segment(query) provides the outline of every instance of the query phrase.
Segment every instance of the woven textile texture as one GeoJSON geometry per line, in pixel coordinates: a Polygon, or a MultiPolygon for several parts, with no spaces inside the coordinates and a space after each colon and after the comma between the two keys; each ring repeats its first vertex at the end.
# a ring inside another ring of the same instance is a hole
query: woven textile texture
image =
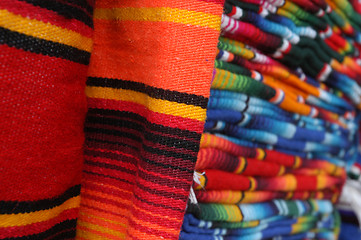
{"type": "Polygon", "coordinates": [[[342,219],[347,220],[348,211],[358,207],[359,187],[352,186],[349,178],[360,179],[360,168],[361,70],[361,4],[353,0],[210,0],[1,0],[0,9],[0,240],[41,239],[65,239],[88,240],[99,239],[270,240],[338,239],[342,219]],[[335,205],[342,196],[338,207],[345,211],[340,215],[335,205]]]}
{"type": "Polygon", "coordinates": [[[84,91],[92,43],[92,5],[86,1],[44,1],[36,0],[16,1],[0,0],[0,77],[1,81],[0,96],[0,239],[70,239],[75,237],[76,220],[80,202],[80,188],[83,157],[83,144],[84,140],[83,125],[87,107],[84,91]]]}
{"type": "Polygon", "coordinates": [[[179,234],[190,188],[201,135],[206,115],[206,109],[212,77],[223,4],[221,0],[148,1],[97,1],[93,12],[93,4],[86,1],[54,1],[26,0],[22,1],[4,1],[0,2],[1,76],[2,81],[0,117],[1,124],[0,229],[0,239],[74,239],[78,213],[77,239],[177,239],[179,234]],[[81,200],[79,196],[82,168],[83,174],[81,200]],[[84,124],[87,96],[88,113],[84,124]],[[83,148],[85,138],[84,161],[83,148]]]}
{"type": "Polygon", "coordinates": [[[201,135],[203,130],[220,26],[223,3],[218,0],[180,0],[106,1],[98,0],[94,10],[94,43],[90,63],[86,91],[88,99],[88,112],[85,124],[86,134],[84,176],[82,184],[81,202],[76,239],[178,239],[189,193],[201,135]]]}
{"type": "MultiPolygon", "coordinates": [[[[360,72],[361,15],[355,12],[348,0],[226,0],[222,17],[221,32],[215,64],[215,73],[207,108],[207,117],[196,163],[193,188],[180,236],[181,240],[271,240],[338,239],[341,223],[336,205],[350,168],[360,158],[359,147],[359,127],[361,103],[360,72]]],[[[349,199],[348,203],[359,215],[359,193],[346,183],[341,199],[349,199]]]]}

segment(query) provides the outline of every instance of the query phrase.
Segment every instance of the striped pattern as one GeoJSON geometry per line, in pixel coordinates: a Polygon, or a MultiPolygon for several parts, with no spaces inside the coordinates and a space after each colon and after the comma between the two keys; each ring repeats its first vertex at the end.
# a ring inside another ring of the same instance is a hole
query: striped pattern
{"type": "Polygon", "coordinates": [[[350,166],[358,157],[359,133],[360,85],[359,53],[355,52],[360,27],[356,20],[361,16],[355,13],[347,0],[327,1],[305,0],[278,1],[268,0],[226,0],[221,25],[222,36],[219,40],[215,68],[207,110],[207,116],[197,161],[193,187],[194,193],[190,199],[179,239],[215,240],[304,239],[337,239],[340,229],[340,218],[333,206],[338,201],[346,176],[345,166],[350,166]]]}
{"type": "Polygon", "coordinates": [[[86,100],[83,94],[92,44],[92,5],[84,1],[42,1],[38,0],[8,1],[0,1],[0,77],[2,85],[0,92],[0,123],[0,170],[0,239],[74,239],[76,234],[76,224],[80,203],[80,186],[83,155],[83,123],[86,111],[86,100]]]}
{"type": "Polygon", "coordinates": [[[222,12],[222,1],[209,0],[173,1],[166,0],[154,1],[130,1],[97,1],[94,12],[94,45],[91,58],[86,90],[88,101],[88,112],[85,124],[86,141],[85,146],[85,161],[80,215],[77,230],[77,239],[178,239],[180,229],[192,180],[193,172],[205,118],[222,12]]]}

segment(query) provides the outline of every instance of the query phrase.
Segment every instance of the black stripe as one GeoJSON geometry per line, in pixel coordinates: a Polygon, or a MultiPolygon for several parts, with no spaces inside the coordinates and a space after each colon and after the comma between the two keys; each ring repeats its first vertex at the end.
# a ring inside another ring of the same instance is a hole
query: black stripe
{"type": "Polygon", "coordinates": [[[51,228],[43,232],[36,234],[26,236],[18,237],[4,238],[1,240],[40,240],[45,239],[58,240],[69,239],[74,238],[76,234],[76,229],[75,231],[76,225],[76,219],[71,219],[73,220],[66,220],[55,225],[51,228]]]}
{"type": "Polygon", "coordinates": [[[253,185],[253,181],[249,179],[249,186],[248,190],[252,189],[253,185]]]}
{"type": "MultiPolygon", "coordinates": [[[[140,197],[136,194],[134,192],[133,196],[140,201],[148,204],[149,205],[155,206],[157,207],[161,207],[167,209],[169,209],[183,213],[184,213],[184,210],[181,210],[181,209],[170,206],[165,205],[161,204],[148,201],[140,197]]],[[[169,201],[171,201],[170,199],[169,201]]]]}
{"type": "MultiPolygon", "coordinates": [[[[244,110],[242,112],[241,110],[242,116],[240,120],[236,122],[236,126],[237,125],[241,124],[244,120],[245,117],[244,110]]],[[[245,109],[249,106],[247,104],[245,109]]]]}
{"type": "Polygon", "coordinates": [[[95,166],[100,168],[104,168],[113,170],[120,171],[126,173],[135,175],[136,173],[136,171],[129,169],[128,169],[124,167],[112,164],[100,162],[96,162],[87,160],[86,159],[84,163],[88,165],[95,166]]]}
{"type": "Polygon", "coordinates": [[[148,85],[141,83],[124,80],[116,79],[89,77],[87,81],[87,86],[107,87],[121,89],[126,89],[144,93],[153,98],[171,101],[173,102],[184,103],[184,104],[198,106],[205,109],[207,108],[208,98],[199,95],[191,94],[175,91],[167,90],[160,88],[152,87],[148,85]]]}
{"type": "Polygon", "coordinates": [[[79,8],[64,4],[54,0],[21,0],[19,1],[24,1],[35,6],[36,6],[50,10],[69,19],[76,19],[84,23],[90,27],[93,28],[93,23],[92,16],[88,15],[89,14],[85,11],[80,9],[79,8]]]}
{"type": "Polygon", "coordinates": [[[246,102],[246,106],[241,112],[241,113],[245,113],[248,109],[249,108],[249,104],[247,103],[246,102]]]}
{"type": "MultiPolygon", "coordinates": [[[[138,148],[134,146],[128,144],[117,142],[110,141],[97,139],[88,137],[86,139],[86,143],[87,141],[91,142],[95,142],[109,144],[131,148],[134,150],[139,151],[140,148],[138,148]]],[[[103,152],[102,154],[104,154],[103,152]]]]}
{"type": "MultiPolygon", "coordinates": [[[[142,157],[141,160],[152,165],[164,168],[168,168],[172,171],[174,170],[178,170],[186,172],[193,173],[193,170],[181,167],[177,165],[176,166],[168,164],[166,164],[154,161],[144,157],[142,157]]],[[[92,151],[93,152],[88,152],[88,150],[84,153],[88,156],[92,156],[95,157],[100,156],[115,160],[120,160],[118,157],[107,154],[101,152],[98,154],[97,154],[92,151]]],[[[116,153],[115,155],[117,155],[116,153]]]]}
{"type": "Polygon", "coordinates": [[[144,157],[142,159],[143,161],[153,165],[158,166],[164,168],[169,168],[171,170],[178,170],[190,173],[193,173],[193,170],[181,167],[177,165],[175,166],[168,164],[161,163],[153,161],[144,157]]]}
{"type": "MultiPolygon", "coordinates": [[[[145,168],[143,164],[142,168],[139,168],[138,175],[141,178],[149,182],[156,183],[160,183],[164,186],[167,186],[171,188],[182,189],[182,190],[187,189],[188,191],[189,184],[181,181],[180,179],[172,179],[172,171],[169,171],[169,174],[164,172],[164,176],[169,177],[171,177],[165,181],[164,177],[157,176],[152,174],[148,174],[148,173],[143,171],[148,171],[156,173],[160,173],[155,170],[148,167],[145,168]]],[[[192,179],[192,175],[189,175],[189,178],[192,179]]],[[[174,190],[177,191],[179,190],[174,190]]]]}
{"type": "Polygon", "coordinates": [[[146,118],[135,113],[123,111],[112,110],[102,109],[97,109],[92,108],[88,109],[88,116],[92,115],[104,118],[108,115],[109,119],[115,119],[111,117],[127,118],[130,119],[134,121],[138,121],[144,123],[147,127],[153,131],[155,131],[168,134],[170,133],[177,136],[182,137],[194,139],[198,141],[200,140],[200,138],[201,134],[192,131],[175,128],[165,126],[149,122],[146,118]]]}
{"type": "Polygon", "coordinates": [[[99,176],[106,178],[113,179],[118,181],[127,183],[133,185],[134,185],[134,183],[124,179],[108,175],[98,173],[85,170],[83,170],[83,172],[90,175],[99,176]]]}
{"type": "Polygon", "coordinates": [[[85,9],[88,14],[88,15],[92,16],[94,7],[88,4],[87,0],[66,0],[67,3],[70,3],[79,7],[83,9],[85,9]]]}
{"type": "Polygon", "coordinates": [[[76,236],[76,231],[74,228],[73,230],[65,231],[50,238],[46,238],[46,240],[73,240],[76,236]]]}
{"type": "MultiPolygon", "coordinates": [[[[197,153],[199,148],[195,142],[182,139],[178,137],[174,138],[168,136],[160,135],[155,134],[150,132],[143,124],[139,124],[133,121],[129,121],[121,119],[111,119],[107,118],[95,117],[88,116],[86,121],[87,121],[86,125],[91,125],[88,123],[99,124],[104,124],[118,127],[122,128],[126,128],[141,132],[146,140],[150,141],[171,147],[190,150],[197,153]]],[[[121,131],[113,130],[106,130],[107,132],[109,131],[115,134],[119,134],[117,133],[121,131]]],[[[91,129],[92,127],[90,126],[85,129],[91,129]]],[[[168,134],[176,135],[169,132],[168,134]]],[[[90,130],[93,131],[95,130],[90,130]]]]}
{"type": "MultiPolygon", "coordinates": [[[[110,135],[125,138],[131,139],[135,141],[140,143],[142,142],[142,138],[131,133],[129,133],[121,131],[105,129],[95,128],[89,127],[85,127],[84,129],[86,133],[96,133],[110,135]]],[[[102,135],[97,135],[100,136],[102,135]]]]}
{"type": "Polygon", "coordinates": [[[145,145],[143,145],[143,149],[148,152],[156,154],[160,156],[163,156],[175,158],[180,158],[182,159],[192,161],[190,162],[195,163],[197,159],[197,158],[196,154],[195,156],[189,154],[183,153],[178,152],[168,151],[164,149],[155,148],[145,145]]]}
{"type": "Polygon", "coordinates": [[[39,54],[48,55],[46,56],[56,57],[68,60],[82,64],[87,65],[89,64],[90,53],[64,44],[49,41],[29,36],[0,27],[0,44],[5,44],[12,47],[39,54]]]}
{"type": "Polygon", "coordinates": [[[247,159],[245,157],[245,164],[242,170],[240,170],[242,171],[236,174],[241,174],[247,169],[248,163],[247,159]]]}
{"type": "Polygon", "coordinates": [[[208,180],[208,176],[207,178],[206,174],[203,175],[205,180],[203,188],[205,188],[207,186],[208,180]]]}
{"type": "Polygon", "coordinates": [[[76,186],[70,188],[60,196],[54,198],[46,199],[35,201],[0,201],[0,214],[9,214],[28,213],[36,211],[44,210],[53,208],[62,204],[67,200],[80,194],[80,185],[76,185],[76,186]]]}
{"type": "MultiPolygon", "coordinates": [[[[85,149],[84,151],[84,155],[94,157],[101,157],[110,159],[115,160],[122,161],[130,163],[134,162],[134,160],[124,160],[124,158],[125,156],[121,154],[110,152],[106,152],[95,150],[85,149]]],[[[128,157],[125,158],[133,159],[134,158],[128,157]]]]}
{"type": "Polygon", "coordinates": [[[238,200],[237,205],[242,203],[243,199],[244,199],[245,195],[244,191],[240,191],[241,196],[239,202],[238,200]]]}

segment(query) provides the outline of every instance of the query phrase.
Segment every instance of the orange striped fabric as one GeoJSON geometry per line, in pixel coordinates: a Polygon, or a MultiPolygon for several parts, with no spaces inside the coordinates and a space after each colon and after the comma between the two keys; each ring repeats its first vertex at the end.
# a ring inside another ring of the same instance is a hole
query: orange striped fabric
{"type": "Polygon", "coordinates": [[[77,229],[77,239],[178,239],[180,229],[187,202],[202,131],[206,115],[206,110],[215,58],[223,4],[223,0],[144,0],[140,1],[130,0],[119,1],[111,0],[98,0],[94,10],[94,40],[87,81],[86,94],[88,98],[88,112],[85,124],[85,161],[81,194],[81,204],[77,229]]]}

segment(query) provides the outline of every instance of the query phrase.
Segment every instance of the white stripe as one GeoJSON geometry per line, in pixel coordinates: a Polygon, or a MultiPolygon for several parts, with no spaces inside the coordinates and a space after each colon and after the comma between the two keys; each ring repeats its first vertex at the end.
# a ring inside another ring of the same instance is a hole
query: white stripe
{"type": "Polygon", "coordinates": [[[227,62],[230,55],[230,53],[228,51],[222,50],[223,54],[221,58],[219,59],[226,62],[227,62]]]}
{"type": "Polygon", "coordinates": [[[237,7],[236,8],[236,13],[231,17],[233,17],[237,19],[241,18],[243,15],[243,10],[241,8],[237,7]]]}
{"type": "Polygon", "coordinates": [[[284,208],[285,215],[288,215],[289,214],[289,210],[287,206],[286,201],[282,200],[281,199],[281,204],[284,208]]]}
{"type": "Polygon", "coordinates": [[[197,225],[201,228],[203,228],[206,224],[207,223],[203,220],[200,220],[199,225],[197,225]]]}
{"type": "Polygon", "coordinates": [[[273,200],[273,201],[275,204],[279,212],[279,215],[283,215],[283,209],[279,201],[280,200],[273,200]]]}
{"type": "Polygon", "coordinates": [[[290,44],[289,41],[288,41],[284,39],[282,39],[283,41],[282,46],[277,50],[281,50],[279,51],[284,52],[288,48],[290,44]]]}
{"type": "Polygon", "coordinates": [[[320,76],[318,80],[323,81],[325,81],[329,75],[331,73],[332,69],[329,64],[326,64],[326,68],[325,70],[320,76]]]}

